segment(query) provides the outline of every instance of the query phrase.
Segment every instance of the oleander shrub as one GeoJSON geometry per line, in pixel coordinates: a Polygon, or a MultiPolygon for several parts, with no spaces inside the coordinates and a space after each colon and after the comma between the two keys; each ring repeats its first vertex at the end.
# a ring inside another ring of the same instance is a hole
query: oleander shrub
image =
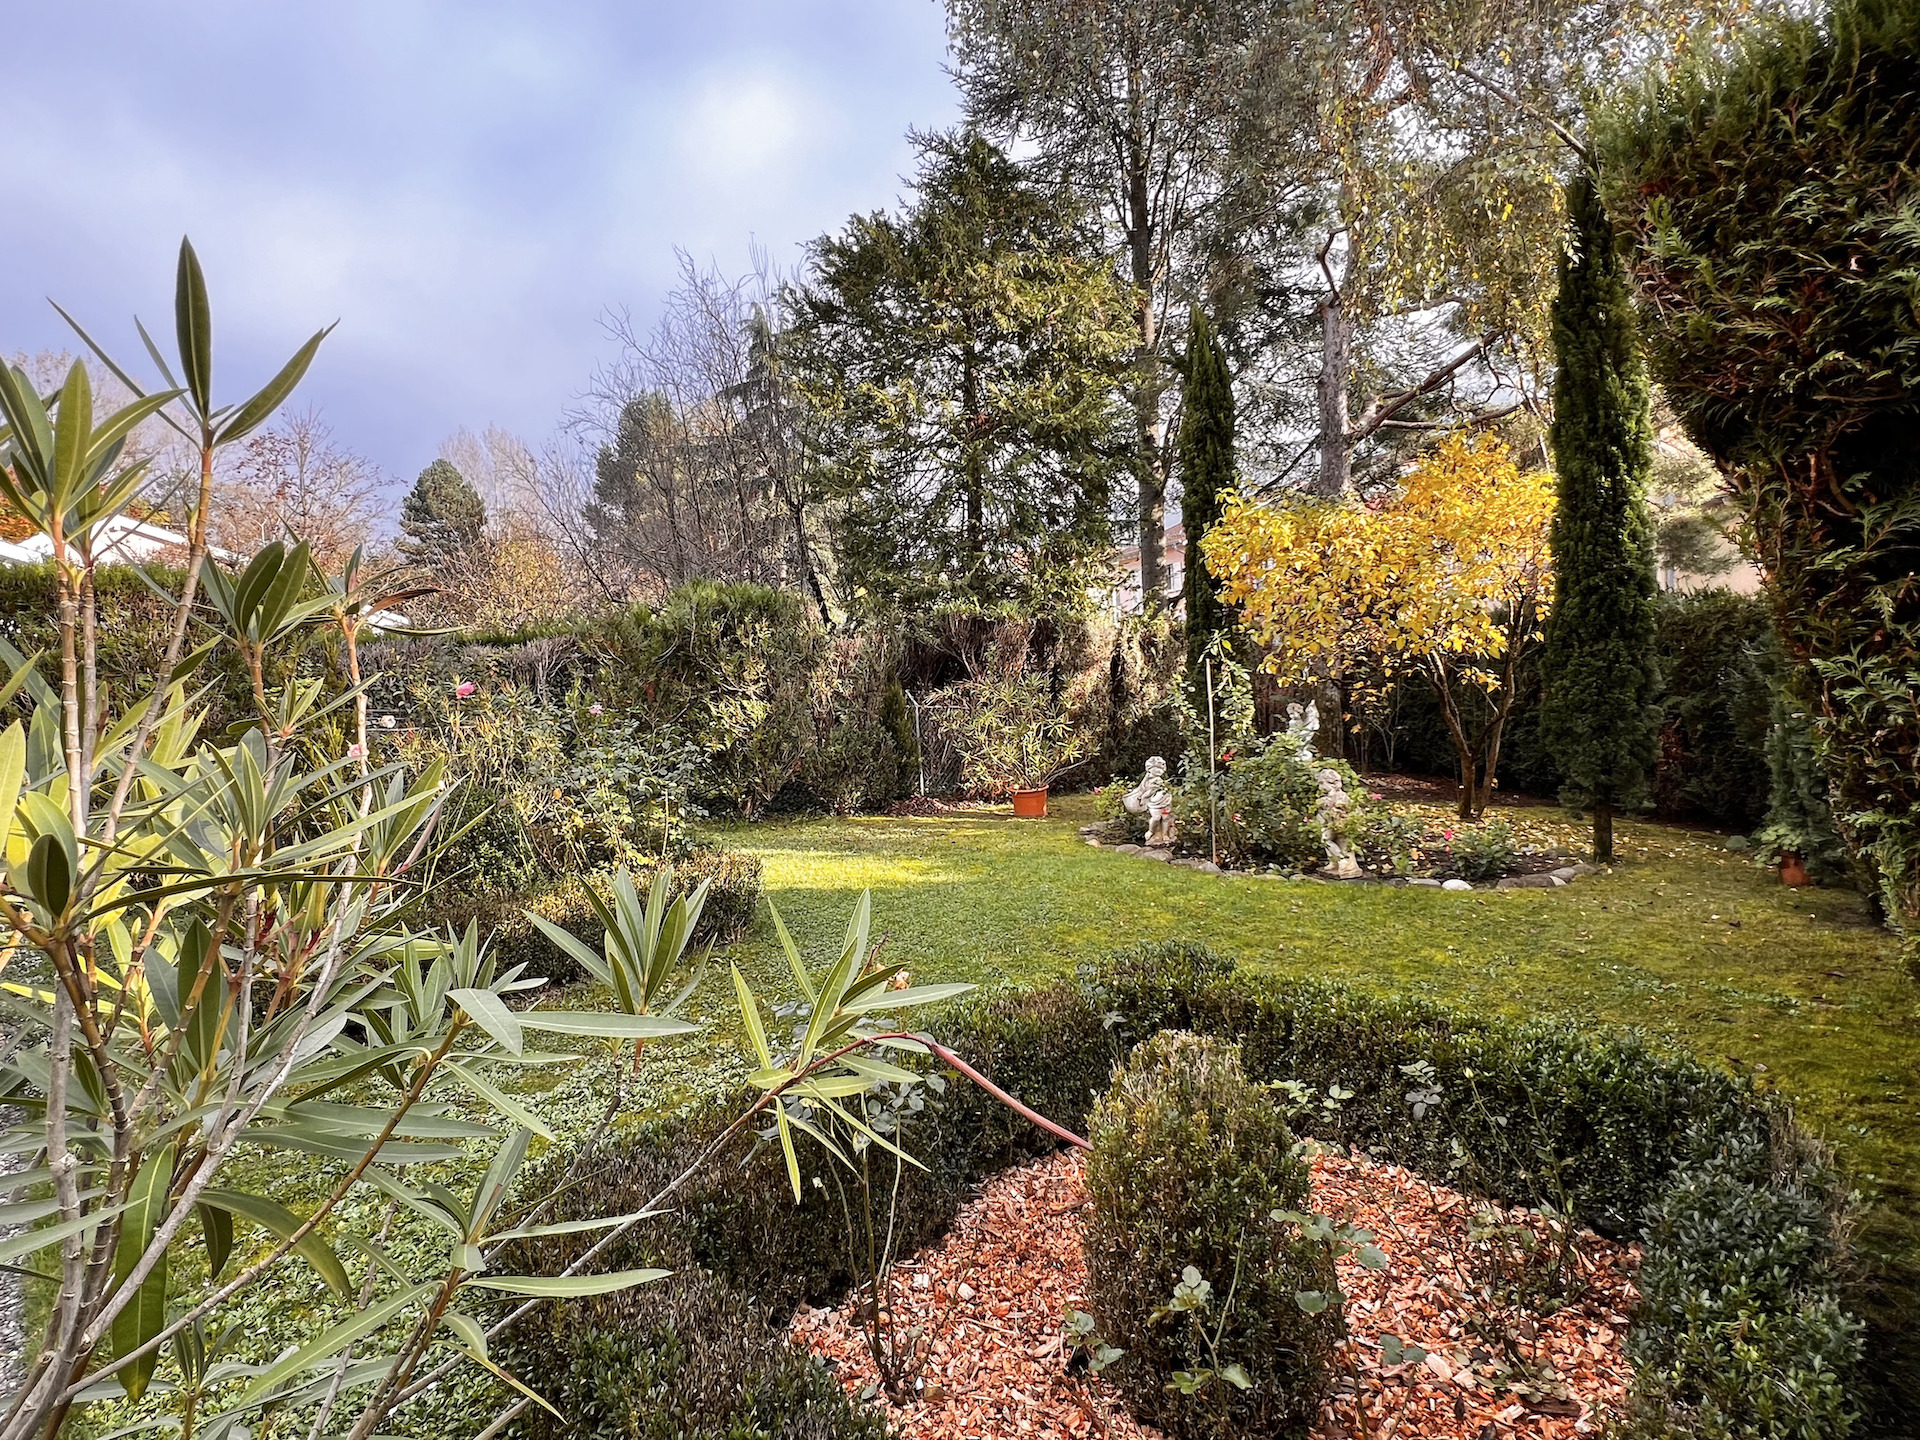
{"type": "Polygon", "coordinates": [[[1176,1439],[1303,1434],[1325,1390],[1338,1316],[1330,1307],[1310,1315],[1295,1299],[1302,1291],[1333,1292],[1333,1266],[1325,1251],[1276,1213],[1309,1209],[1309,1169],[1279,1110],[1263,1089],[1248,1082],[1232,1043],[1182,1032],[1161,1032],[1140,1047],[1091,1115],[1086,1182],[1093,1209],[1083,1240],[1088,1269],[1088,1301],[1103,1339],[1125,1352],[1107,1371],[1133,1413],[1176,1439]],[[1181,1387],[1175,1376],[1215,1372],[1206,1385],[1181,1387]]]}

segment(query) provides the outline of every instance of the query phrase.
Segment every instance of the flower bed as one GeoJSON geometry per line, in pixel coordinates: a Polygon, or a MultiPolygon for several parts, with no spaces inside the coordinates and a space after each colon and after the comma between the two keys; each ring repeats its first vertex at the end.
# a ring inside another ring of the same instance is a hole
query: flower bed
{"type": "MultiPolygon", "coordinates": [[[[1575,1249],[1582,1285],[1576,1304],[1519,1322],[1533,1385],[1524,1397],[1514,1390],[1515,1370],[1481,1335],[1490,1319],[1461,1298],[1480,1278],[1455,1273],[1474,1264],[1476,1221],[1546,1228],[1540,1217],[1514,1212],[1494,1216],[1460,1191],[1428,1184],[1407,1170],[1321,1150],[1312,1160],[1316,1206],[1373,1229],[1390,1263],[1376,1273],[1349,1256],[1337,1263],[1353,1338],[1338,1345],[1337,1373],[1350,1371],[1325,1403],[1313,1435],[1324,1440],[1361,1433],[1471,1440],[1492,1424],[1497,1434],[1555,1439],[1594,1431],[1624,1401],[1631,1378],[1623,1337],[1635,1296],[1629,1274],[1635,1250],[1584,1233],[1575,1249]],[[1383,1332],[1407,1345],[1391,1364],[1376,1337],[1383,1332]]],[[[918,1404],[885,1407],[894,1432],[904,1440],[954,1440],[1029,1434],[1035,1440],[1077,1440],[1092,1433],[1127,1440],[1156,1434],[1126,1416],[1106,1384],[1073,1364],[1075,1352],[1062,1338],[1066,1314],[1087,1304],[1080,1232],[1087,1204],[1080,1155],[1068,1151],[1000,1173],[956,1218],[950,1234],[896,1271],[896,1304],[905,1323],[925,1327],[931,1339],[918,1404]]],[[[883,1402],[853,1302],[836,1308],[796,1311],[789,1333],[830,1367],[848,1393],[883,1402]]]]}

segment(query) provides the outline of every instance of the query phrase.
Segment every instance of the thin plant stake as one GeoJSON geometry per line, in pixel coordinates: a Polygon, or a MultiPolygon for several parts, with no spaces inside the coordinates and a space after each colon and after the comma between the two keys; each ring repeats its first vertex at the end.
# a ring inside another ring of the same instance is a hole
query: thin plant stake
{"type": "Polygon", "coordinates": [[[1217,787],[1215,783],[1217,744],[1215,733],[1215,704],[1212,659],[1209,655],[1204,662],[1207,690],[1209,730],[1209,786],[1210,808],[1210,843],[1212,863],[1218,867],[1217,823],[1217,787]]]}

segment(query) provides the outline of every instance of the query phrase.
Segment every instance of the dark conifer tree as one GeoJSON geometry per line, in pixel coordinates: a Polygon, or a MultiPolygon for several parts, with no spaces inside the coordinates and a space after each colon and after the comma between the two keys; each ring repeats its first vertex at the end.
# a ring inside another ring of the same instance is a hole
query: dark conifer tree
{"type": "Polygon", "coordinates": [[[486,523],[485,504],[475,489],[451,462],[437,458],[421,472],[402,503],[399,525],[401,536],[397,548],[409,561],[435,571],[445,570],[451,561],[479,545],[486,523]]]}
{"type": "Polygon", "coordinates": [[[1543,661],[1546,691],[1541,730],[1566,779],[1563,798],[1593,811],[1595,859],[1611,859],[1613,814],[1641,802],[1657,755],[1659,672],[1655,655],[1657,587],[1652,524],[1645,493],[1654,453],[1648,385],[1631,312],[1629,290],[1610,221],[1589,176],[1581,175],[1567,189],[1571,244],[1562,251],[1552,325],[1557,358],[1551,443],[1558,483],[1558,503],[1550,538],[1557,586],[1543,661]]]}
{"type": "Polygon", "coordinates": [[[1204,313],[1197,309],[1192,314],[1186,361],[1186,376],[1177,460],[1183,487],[1182,520],[1185,538],[1184,600],[1190,678],[1197,675],[1200,658],[1212,636],[1228,624],[1214,580],[1201,559],[1200,542],[1219,516],[1224,498],[1237,484],[1234,448],[1235,405],[1226,358],[1204,313]]]}

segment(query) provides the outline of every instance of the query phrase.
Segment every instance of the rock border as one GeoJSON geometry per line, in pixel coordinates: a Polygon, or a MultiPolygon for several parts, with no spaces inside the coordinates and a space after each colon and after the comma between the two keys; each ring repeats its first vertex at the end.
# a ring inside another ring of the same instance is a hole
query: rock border
{"type": "Polygon", "coordinates": [[[1456,877],[1444,880],[1428,877],[1386,877],[1369,874],[1345,878],[1306,872],[1291,874],[1269,871],[1233,871],[1196,857],[1176,856],[1165,850],[1133,843],[1111,844],[1099,838],[1103,823],[1080,827],[1078,834],[1085,844],[1119,854],[1212,875],[1336,885],[1371,885],[1395,888],[1429,888],[1459,893],[1471,891],[1562,888],[1583,876],[1599,873],[1597,867],[1577,860],[1549,871],[1523,875],[1504,876],[1478,885],[1456,877]]]}

